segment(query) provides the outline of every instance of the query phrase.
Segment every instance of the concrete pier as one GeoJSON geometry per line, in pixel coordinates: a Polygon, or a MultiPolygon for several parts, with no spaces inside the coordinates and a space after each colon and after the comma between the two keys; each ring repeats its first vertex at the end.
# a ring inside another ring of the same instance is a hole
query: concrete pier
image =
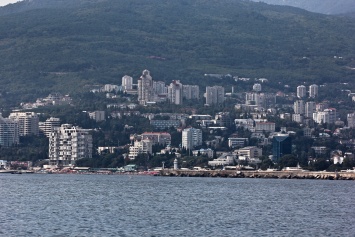
{"type": "Polygon", "coordinates": [[[165,169],[161,171],[161,176],[166,176],[189,177],[214,177],[237,178],[263,178],[286,179],[312,179],[335,180],[355,180],[355,172],[323,172],[301,171],[263,171],[225,170],[179,170],[165,169]]]}

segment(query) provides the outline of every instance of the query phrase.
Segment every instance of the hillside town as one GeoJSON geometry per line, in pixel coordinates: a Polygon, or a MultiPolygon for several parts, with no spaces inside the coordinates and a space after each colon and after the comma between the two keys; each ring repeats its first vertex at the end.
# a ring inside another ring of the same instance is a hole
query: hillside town
{"type": "MultiPolygon", "coordinates": [[[[88,91],[94,95],[104,94],[106,109],[81,112],[95,123],[93,127],[80,128],[79,124],[65,123],[58,117],[43,116],[47,108],[59,106],[75,107],[77,102],[68,95],[54,93],[33,103],[23,102],[19,108],[10,112],[8,117],[0,117],[0,145],[2,149],[20,146],[21,137],[45,137],[48,141],[48,158],[39,160],[5,160],[0,158],[0,169],[5,170],[15,169],[60,170],[77,169],[82,166],[93,169],[101,168],[113,171],[142,171],[168,169],[244,169],[249,170],[286,169],[327,170],[331,171],[352,170],[355,165],[353,132],[355,127],[355,112],[348,113],[345,120],[340,117],[335,107],[330,107],[333,102],[319,100],[319,92],[323,88],[315,84],[298,86],[290,94],[283,91],[267,92],[262,89],[268,82],[267,78],[255,79],[249,91],[236,91],[234,87],[229,88],[219,85],[206,86],[201,94],[200,85],[186,85],[175,79],[168,86],[162,81],[154,81],[148,70],[144,70],[136,82],[131,76],[124,75],[120,85],[111,84],[92,86],[88,91]],[[124,121],[146,121],[143,123],[125,124],[119,128],[125,137],[121,133],[116,136],[117,142],[106,142],[110,128],[106,131],[100,125],[107,123],[115,124],[124,121]],[[106,165],[94,165],[90,160],[113,159],[118,157],[123,161],[115,166],[110,162],[106,165]],[[104,136],[100,142],[95,142],[100,131],[104,136]],[[200,114],[202,101],[202,109],[211,113],[200,114]],[[41,107],[43,112],[35,112],[41,107]]],[[[231,77],[233,75],[206,74],[207,77],[214,77],[222,80],[227,77],[235,81],[252,81],[248,78],[231,77]]],[[[355,95],[348,91],[348,103],[354,103],[355,95]]]]}

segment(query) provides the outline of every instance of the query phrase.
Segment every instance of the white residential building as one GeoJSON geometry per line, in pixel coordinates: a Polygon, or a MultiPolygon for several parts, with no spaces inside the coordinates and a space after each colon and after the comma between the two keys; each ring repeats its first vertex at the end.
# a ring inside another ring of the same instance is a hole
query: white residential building
{"type": "Polygon", "coordinates": [[[138,80],[138,98],[139,104],[144,105],[146,105],[148,101],[149,102],[153,101],[154,96],[153,85],[153,81],[149,71],[148,70],[144,70],[141,77],[138,80]]]}
{"type": "Polygon", "coordinates": [[[255,125],[255,131],[258,132],[264,131],[267,132],[275,132],[275,123],[271,122],[256,122],[255,125]]]}
{"type": "Polygon", "coordinates": [[[312,98],[316,98],[318,95],[318,87],[319,89],[318,85],[312,84],[314,85],[310,85],[309,88],[309,97],[312,98]]]}
{"type": "Polygon", "coordinates": [[[200,129],[191,128],[187,128],[182,131],[182,147],[186,149],[192,149],[197,146],[202,145],[202,130],[200,129]]]}
{"type": "Polygon", "coordinates": [[[153,145],[157,144],[166,145],[170,145],[171,143],[171,136],[169,133],[165,132],[146,132],[142,134],[141,137],[142,140],[151,140],[153,145]]]}
{"type": "Polygon", "coordinates": [[[224,87],[220,86],[214,86],[212,87],[206,87],[206,91],[205,95],[206,99],[206,105],[215,105],[224,103],[225,97],[224,87]]]}
{"type": "Polygon", "coordinates": [[[4,118],[3,118],[0,113],[0,146],[3,147],[9,147],[11,146],[19,143],[19,139],[18,122],[14,121],[10,119],[4,118]]]}
{"type": "Polygon", "coordinates": [[[304,114],[305,112],[305,104],[303,100],[296,100],[294,103],[294,113],[297,114],[304,114]]]}
{"type": "Polygon", "coordinates": [[[307,94],[307,90],[305,86],[303,85],[299,86],[297,88],[297,96],[300,100],[301,99],[305,98],[307,94]]]}
{"type": "Polygon", "coordinates": [[[183,87],[179,80],[175,81],[174,79],[171,84],[168,87],[168,99],[172,104],[181,105],[183,100],[182,101],[183,97],[182,92],[183,87]]]}
{"type": "Polygon", "coordinates": [[[12,112],[14,113],[10,113],[9,119],[11,119],[14,121],[18,122],[19,132],[19,136],[35,135],[39,135],[39,119],[36,113],[32,112],[12,112]]]}
{"type": "Polygon", "coordinates": [[[228,138],[228,146],[231,148],[241,147],[245,147],[248,143],[248,138],[233,137],[229,137],[231,138],[228,138]]]}
{"type": "Polygon", "coordinates": [[[140,154],[152,154],[152,147],[153,143],[152,141],[148,139],[148,140],[135,141],[134,144],[134,145],[129,147],[129,157],[132,161],[133,160],[140,154]]]}
{"type": "Polygon", "coordinates": [[[92,111],[94,112],[90,112],[88,113],[90,118],[96,121],[96,122],[105,121],[106,119],[105,115],[105,111],[92,111]]]}
{"type": "Polygon", "coordinates": [[[322,112],[317,112],[313,114],[313,119],[316,123],[320,124],[329,123],[334,123],[336,122],[337,114],[336,109],[332,108],[328,108],[330,109],[326,109],[322,112]]]}
{"type": "Polygon", "coordinates": [[[161,81],[153,81],[153,88],[154,92],[158,95],[167,94],[168,92],[167,86],[166,86],[165,82],[161,81]]]}
{"type": "Polygon", "coordinates": [[[258,158],[262,156],[262,149],[255,146],[249,146],[237,150],[236,152],[239,158],[239,159],[244,160],[248,160],[258,158]]]}
{"type": "Polygon", "coordinates": [[[79,128],[81,127],[76,127],[70,124],[64,124],[57,128],[50,134],[49,139],[49,155],[50,165],[63,166],[74,166],[76,161],[83,158],[92,158],[92,136],[89,132],[90,130],[79,128]]]}
{"type": "Polygon", "coordinates": [[[312,101],[308,101],[310,102],[306,102],[305,107],[305,117],[309,118],[313,118],[313,114],[316,110],[316,103],[312,101]]]}
{"type": "Polygon", "coordinates": [[[123,90],[132,90],[133,86],[133,78],[127,75],[126,75],[122,77],[122,86],[123,90]]]}
{"type": "Polygon", "coordinates": [[[261,84],[257,83],[253,85],[253,91],[260,92],[262,89],[261,84]]]}
{"type": "Polygon", "coordinates": [[[199,99],[199,86],[197,85],[183,85],[183,97],[186,99],[199,99]]]}
{"type": "Polygon", "coordinates": [[[355,113],[350,113],[352,114],[348,114],[347,117],[347,123],[349,128],[355,128],[355,113]]]}
{"type": "Polygon", "coordinates": [[[43,132],[46,137],[49,137],[52,132],[53,132],[55,128],[60,127],[60,119],[58,118],[50,117],[44,122],[39,122],[39,129],[43,132]]]}

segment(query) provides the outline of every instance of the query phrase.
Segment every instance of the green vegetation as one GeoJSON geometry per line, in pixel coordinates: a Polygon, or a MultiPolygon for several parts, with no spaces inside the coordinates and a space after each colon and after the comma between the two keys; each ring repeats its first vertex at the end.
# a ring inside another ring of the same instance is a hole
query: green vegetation
{"type": "Polygon", "coordinates": [[[136,79],[144,68],[149,68],[154,79],[168,81],[179,79],[186,84],[199,84],[204,86],[213,82],[226,85],[224,81],[203,77],[204,73],[218,73],[252,77],[265,77],[271,79],[273,84],[280,82],[294,85],[302,81],[323,82],[343,81],[350,83],[354,76],[354,71],[346,68],[355,66],[353,58],[355,51],[355,23],[352,19],[315,14],[293,8],[270,6],[266,4],[235,0],[209,1],[198,0],[178,1],[157,0],[147,1],[142,0],[75,1],[63,0],[60,4],[55,1],[38,1],[17,4],[3,10],[3,14],[0,18],[0,74],[1,88],[0,107],[10,106],[22,101],[32,101],[53,91],[72,93],[87,90],[86,85],[98,83],[110,83],[119,84],[122,76],[127,73],[136,79]],[[343,57],[335,59],[334,55],[343,57]]]}

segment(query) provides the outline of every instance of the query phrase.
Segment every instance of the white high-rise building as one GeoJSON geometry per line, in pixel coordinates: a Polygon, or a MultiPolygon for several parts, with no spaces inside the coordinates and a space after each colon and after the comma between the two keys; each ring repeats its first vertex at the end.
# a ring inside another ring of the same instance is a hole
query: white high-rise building
{"type": "Polygon", "coordinates": [[[349,128],[355,128],[355,113],[350,113],[352,114],[348,114],[347,117],[347,123],[349,128]]]}
{"type": "Polygon", "coordinates": [[[257,83],[253,85],[253,91],[260,92],[262,88],[261,85],[262,84],[257,83]]]}
{"type": "Polygon", "coordinates": [[[183,97],[186,99],[199,99],[199,86],[197,85],[183,85],[183,97]]]}
{"type": "Polygon", "coordinates": [[[191,128],[187,128],[182,131],[182,147],[189,150],[190,149],[192,149],[197,146],[202,145],[202,130],[200,129],[191,128]]]}
{"type": "Polygon", "coordinates": [[[174,79],[171,84],[168,87],[168,99],[172,104],[181,105],[183,100],[181,99],[183,98],[182,91],[182,85],[179,80],[175,81],[174,79]]]}
{"type": "Polygon", "coordinates": [[[309,97],[312,98],[316,98],[318,95],[318,85],[314,84],[312,85],[310,85],[309,88],[309,97]]]}
{"type": "Polygon", "coordinates": [[[92,135],[88,132],[91,130],[84,129],[77,127],[70,124],[63,124],[61,127],[57,128],[50,134],[49,139],[49,155],[50,165],[65,166],[74,166],[76,161],[83,158],[92,158],[92,135]]]}
{"type": "Polygon", "coordinates": [[[54,130],[56,128],[60,127],[60,119],[58,118],[50,117],[44,122],[39,122],[39,129],[44,133],[46,137],[49,137],[50,135],[54,130]]]}
{"type": "Polygon", "coordinates": [[[297,88],[297,97],[301,99],[305,98],[307,94],[307,90],[305,86],[303,85],[299,86],[297,88]]]}
{"type": "Polygon", "coordinates": [[[144,70],[141,77],[138,80],[138,98],[139,104],[144,105],[146,105],[146,103],[152,101],[154,96],[153,89],[153,81],[149,71],[148,70],[144,70]]]}
{"type": "Polygon", "coordinates": [[[161,81],[153,81],[153,89],[155,93],[159,95],[160,93],[160,95],[163,94],[167,94],[167,85],[166,87],[165,82],[161,81]]]}
{"type": "Polygon", "coordinates": [[[297,114],[301,114],[301,115],[305,113],[305,105],[303,100],[298,100],[294,102],[294,113],[297,114]]]}
{"type": "Polygon", "coordinates": [[[19,143],[19,137],[18,124],[17,122],[10,119],[4,118],[3,118],[0,113],[0,146],[3,147],[9,147],[11,146],[19,143]]]}
{"type": "Polygon", "coordinates": [[[123,90],[132,90],[133,86],[133,78],[127,75],[126,75],[122,77],[122,86],[123,90]]]}
{"type": "Polygon", "coordinates": [[[208,105],[221,104],[224,102],[225,98],[225,96],[224,87],[220,86],[214,86],[212,87],[206,87],[206,91],[205,95],[206,99],[206,104],[208,105]]]}
{"type": "Polygon", "coordinates": [[[305,107],[305,117],[309,118],[313,118],[313,114],[316,110],[316,103],[312,101],[308,101],[310,102],[306,102],[305,107]]]}
{"type": "Polygon", "coordinates": [[[19,132],[19,136],[35,135],[39,135],[39,119],[36,113],[32,112],[12,112],[14,113],[10,113],[9,119],[11,119],[18,122],[19,132]]]}
{"type": "Polygon", "coordinates": [[[330,109],[326,109],[322,112],[317,112],[313,114],[313,119],[316,123],[320,124],[327,123],[335,123],[337,116],[337,114],[336,109],[332,108],[328,108],[330,109]]]}

